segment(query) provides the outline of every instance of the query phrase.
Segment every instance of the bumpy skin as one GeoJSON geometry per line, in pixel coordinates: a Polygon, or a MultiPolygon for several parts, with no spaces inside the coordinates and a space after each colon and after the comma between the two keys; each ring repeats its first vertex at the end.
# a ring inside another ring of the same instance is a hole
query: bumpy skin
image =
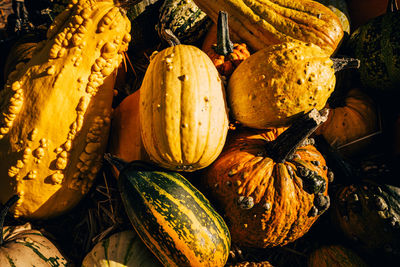
{"type": "MultiPolygon", "coordinates": [[[[367,136],[377,131],[379,127],[377,113],[375,105],[372,99],[369,97],[359,89],[351,89],[346,97],[344,106],[340,106],[332,108],[330,110],[327,121],[322,124],[315,132],[317,134],[322,134],[330,145],[337,148],[356,140],[367,136]]],[[[354,153],[363,148],[362,144],[361,146],[353,146],[354,151],[348,151],[354,153]]]]}
{"type": "Polygon", "coordinates": [[[352,250],[341,245],[331,245],[327,246],[324,246],[317,249],[312,252],[309,256],[307,262],[307,267],[339,267],[343,266],[350,267],[366,267],[368,266],[360,256],[359,256],[352,250]]]}
{"type": "Polygon", "coordinates": [[[336,80],[332,62],[318,46],[309,43],[291,42],[268,47],[253,54],[238,66],[230,78],[227,89],[228,101],[233,117],[244,125],[254,128],[263,129],[261,128],[288,126],[295,117],[306,113],[314,108],[321,110],[334,89],[336,80]]]}
{"type": "Polygon", "coordinates": [[[57,17],[47,33],[47,40],[39,43],[31,60],[26,64],[19,64],[17,70],[11,73],[4,89],[1,93],[0,140],[0,200],[4,202],[16,193],[21,197],[12,211],[16,217],[21,216],[28,218],[45,218],[59,215],[76,205],[90,187],[100,167],[103,152],[107,141],[115,75],[114,71],[120,63],[130,40],[130,23],[122,11],[111,1],[83,1],[71,5],[57,17]]]}
{"type": "Polygon", "coordinates": [[[199,7],[210,16],[214,23],[217,23],[218,11],[223,10],[229,14],[229,24],[232,32],[239,37],[253,49],[258,50],[270,45],[290,41],[297,40],[314,43],[319,46],[330,55],[335,51],[343,36],[343,31],[338,17],[328,8],[319,3],[309,0],[294,1],[290,0],[218,0],[213,1],[205,0],[193,0],[199,7]]]}
{"type": "Polygon", "coordinates": [[[32,229],[31,225],[28,222],[27,224],[18,226],[8,226],[3,229],[4,237],[4,244],[0,248],[0,266],[4,267],[29,266],[45,267],[52,266],[67,266],[67,261],[55,246],[39,231],[32,229]]]}
{"type": "Polygon", "coordinates": [[[281,246],[293,241],[304,235],[330,202],[327,196],[327,167],[324,159],[314,146],[308,145],[299,148],[291,159],[283,163],[274,162],[268,155],[265,145],[268,141],[274,140],[284,129],[280,128],[266,131],[240,131],[230,136],[224,149],[220,156],[206,171],[203,179],[208,192],[222,211],[228,224],[232,239],[232,243],[245,246],[262,248],[266,247],[281,246]]]}
{"type": "Polygon", "coordinates": [[[114,234],[98,243],[94,247],[85,257],[82,263],[82,267],[161,267],[163,266],[144,244],[134,230],[125,231],[114,234]]]}
{"type": "Polygon", "coordinates": [[[208,56],[202,51],[194,46],[184,45],[178,45],[163,50],[152,57],[140,90],[140,123],[142,140],[145,148],[151,160],[168,169],[175,170],[193,171],[206,167],[216,159],[224,146],[228,128],[228,114],[223,86],[217,70],[208,56]]]}

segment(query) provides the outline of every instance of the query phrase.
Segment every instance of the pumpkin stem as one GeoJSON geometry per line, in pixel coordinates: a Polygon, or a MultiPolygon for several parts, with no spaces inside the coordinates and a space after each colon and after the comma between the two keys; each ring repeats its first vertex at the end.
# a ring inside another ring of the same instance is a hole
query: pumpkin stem
{"type": "Polygon", "coordinates": [[[300,146],[304,143],[305,139],[309,137],[315,130],[319,125],[327,120],[329,111],[328,109],[324,109],[320,111],[314,108],[308,113],[304,116],[298,119],[286,130],[273,141],[267,143],[267,150],[272,159],[276,162],[280,163],[284,163],[287,159],[291,158],[299,146],[300,146]]]}
{"type": "Polygon", "coordinates": [[[234,46],[229,37],[228,15],[228,13],[224,11],[219,11],[217,26],[217,45],[213,47],[215,51],[217,54],[225,56],[233,52],[233,50],[234,46]]]}
{"type": "Polygon", "coordinates": [[[182,44],[181,43],[179,39],[178,39],[170,29],[164,29],[160,31],[163,39],[168,43],[168,45],[172,47],[173,46],[182,44]]]}
{"type": "Polygon", "coordinates": [[[333,62],[333,67],[335,71],[336,72],[340,71],[344,69],[355,68],[359,68],[360,66],[360,60],[352,58],[331,58],[331,59],[333,62]]]}
{"type": "Polygon", "coordinates": [[[128,162],[127,162],[122,159],[112,155],[111,153],[105,153],[104,155],[104,159],[111,165],[116,167],[118,171],[120,171],[128,165],[128,162]]]}
{"type": "Polygon", "coordinates": [[[14,195],[7,201],[1,209],[0,212],[0,247],[2,246],[4,242],[3,237],[3,229],[5,218],[8,212],[12,205],[13,205],[19,200],[19,196],[18,195],[14,195]]]}
{"type": "Polygon", "coordinates": [[[398,11],[399,9],[397,4],[397,0],[389,0],[388,2],[387,11],[385,12],[389,13],[392,13],[398,11]]]}

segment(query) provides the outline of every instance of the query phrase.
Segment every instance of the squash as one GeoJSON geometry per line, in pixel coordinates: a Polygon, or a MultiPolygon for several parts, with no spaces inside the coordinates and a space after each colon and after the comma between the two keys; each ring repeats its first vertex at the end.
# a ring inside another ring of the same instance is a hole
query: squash
{"type": "Polygon", "coordinates": [[[182,44],[194,44],[203,37],[211,24],[210,18],[195,4],[193,0],[187,0],[183,1],[179,0],[164,0],[160,10],[159,21],[156,27],[158,31],[160,38],[163,39],[163,33],[166,29],[170,29],[175,36],[179,39],[182,44]]]}
{"type": "Polygon", "coordinates": [[[8,210],[18,199],[17,195],[10,198],[2,208],[0,218],[0,266],[4,267],[8,266],[12,267],[27,266],[45,267],[52,266],[67,266],[68,262],[52,242],[44,236],[44,234],[37,230],[32,229],[31,223],[26,223],[23,225],[3,227],[4,220],[8,210]]]}
{"type": "Polygon", "coordinates": [[[384,94],[392,94],[398,91],[400,87],[400,66],[399,62],[400,58],[400,31],[398,31],[400,24],[400,12],[395,0],[390,0],[387,13],[371,20],[352,33],[348,44],[348,48],[352,55],[360,60],[360,67],[358,70],[363,88],[371,90],[379,95],[384,94]]]}
{"type": "Polygon", "coordinates": [[[205,167],[212,163],[218,156],[224,146],[228,128],[228,113],[225,98],[224,88],[216,68],[208,56],[198,48],[190,45],[176,45],[167,48],[153,55],[140,89],[140,126],[142,141],[150,159],[162,167],[172,170],[194,171],[205,167]]]}
{"type": "Polygon", "coordinates": [[[318,135],[323,135],[329,144],[337,149],[346,155],[353,155],[358,153],[367,147],[370,143],[365,138],[379,131],[378,115],[374,101],[367,95],[357,88],[352,88],[347,94],[344,99],[336,99],[327,106],[331,108],[329,114],[327,121],[322,124],[315,132],[318,135]]]}
{"type": "Polygon", "coordinates": [[[237,67],[230,78],[227,89],[228,103],[234,118],[245,126],[261,129],[271,127],[278,127],[287,126],[297,117],[308,112],[314,108],[319,110],[323,108],[334,89],[336,80],[335,75],[334,62],[317,46],[310,43],[290,42],[267,47],[253,54],[237,67]]]}
{"type": "Polygon", "coordinates": [[[344,32],[348,37],[350,34],[350,16],[348,10],[348,6],[346,0],[315,0],[318,2],[326,6],[332,10],[338,17],[341,23],[342,28],[344,32]]]}
{"type": "Polygon", "coordinates": [[[146,245],[157,257],[164,266],[224,266],[228,258],[230,247],[230,236],[228,228],[222,218],[214,209],[206,198],[187,180],[178,173],[160,169],[155,166],[138,161],[127,164],[119,159],[106,154],[105,159],[116,166],[119,170],[118,185],[126,212],[132,224],[140,237],[146,245]]]}
{"type": "Polygon", "coordinates": [[[307,267],[339,267],[343,266],[350,267],[366,267],[368,266],[364,260],[352,250],[348,248],[341,245],[326,245],[312,251],[308,256],[307,261],[307,267]]]}
{"type": "Polygon", "coordinates": [[[347,238],[367,253],[379,255],[388,255],[394,257],[398,257],[400,250],[400,187],[391,185],[364,180],[360,182],[342,186],[338,190],[334,197],[332,208],[332,221],[347,238]]]}
{"type": "Polygon", "coordinates": [[[17,70],[11,73],[4,89],[0,94],[0,201],[5,202],[11,195],[18,194],[20,199],[12,210],[14,216],[34,219],[54,217],[63,213],[75,206],[90,188],[100,168],[108,136],[115,72],[123,57],[122,53],[128,48],[130,23],[122,11],[111,0],[97,1],[81,1],[72,4],[58,16],[47,32],[47,40],[39,43],[30,61],[25,64],[19,64],[17,70]]]}
{"type": "Polygon", "coordinates": [[[126,267],[161,267],[163,266],[142,242],[135,231],[131,230],[128,230],[116,233],[105,239],[97,243],[89,253],[85,257],[82,263],[82,267],[109,267],[113,266],[126,267]]]}
{"type": "Polygon", "coordinates": [[[255,51],[262,49],[269,45],[298,40],[312,43],[319,46],[329,55],[333,54],[340,42],[343,36],[343,31],[338,17],[328,8],[319,3],[309,0],[291,1],[285,0],[265,1],[243,0],[218,0],[214,1],[202,0],[193,0],[216,24],[219,10],[226,11],[230,16],[230,25],[231,31],[255,51]]]}
{"type": "Polygon", "coordinates": [[[326,120],[327,115],[314,109],[309,113],[296,120],[290,128],[277,128],[266,130],[258,130],[242,128],[232,132],[222,153],[210,167],[206,169],[202,178],[204,185],[204,192],[210,193],[209,198],[215,200],[215,204],[226,220],[232,237],[232,242],[240,246],[259,248],[281,246],[294,241],[305,234],[318,217],[329,207],[329,198],[327,194],[328,174],[325,160],[313,145],[311,139],[306,139],[319,124],[326,120]]]}
{"type": "Polygon", "coordinates": [[[211,59],[221,75],[229,77],[233,72],[236,67],[243,61],[250,56],[250,52],[249,52],[245,43],[237,43],[233,44],[229,38],[228,15],[225,11],[220,11],[218,19],[217,30],[217,42],[210,47],[203,48],[203,49],[211,59]]]}

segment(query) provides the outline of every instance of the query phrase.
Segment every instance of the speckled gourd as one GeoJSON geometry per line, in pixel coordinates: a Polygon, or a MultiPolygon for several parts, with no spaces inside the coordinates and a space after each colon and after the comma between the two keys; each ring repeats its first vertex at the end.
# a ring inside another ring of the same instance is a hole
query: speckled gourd
{"type": "Polygon", "coordinates": [[[130,23],[122,10],[109,0],[73,0],[66,10],[57,17],[47,33],[47,39],[38,44],[31,60],[25,64],[19,64],[17,70],[11,73],[0,98],[0,199],[3,203],[12,195],[17,194],[21,197],[11,212],[17,217],[21,216],[35,219],[52,217],[60,214],[75,206],[89,189],[100,167],[103,152],[107,141],[115,75],[114,71],[120,63],[130,40],[130,23]]]}

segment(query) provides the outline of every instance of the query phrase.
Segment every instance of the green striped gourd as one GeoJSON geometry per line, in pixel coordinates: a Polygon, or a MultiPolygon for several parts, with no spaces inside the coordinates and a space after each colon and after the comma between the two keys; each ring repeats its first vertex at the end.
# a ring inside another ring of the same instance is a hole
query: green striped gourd
{"type": "Polygon", "coordinates": [[[227,260],[230,248],[230,234],[227,226],[220,215],[215,211],[208,200],[192,185],[182,176],[175,172],[161,170],[139,161],[133,161],[127,165],[119,163],[117,158],[109,156],[105,158],[112,162],[117,162],[116,166],[121,170],[118,180],[119,188],[127,214],[133,226],[142,240],[165,266],[210,266],[214,267],[223,266],[227,260]]]}
{"type": "Polygon", "coordinates": [[[170,29],[177,38],[184,44],[193,44],[205,34],[211,24],[211,21],[205,13],[191,0],[165,0],[160,10],[159,22],[157,26],[161,39],[165,29],[170,29]]]}

